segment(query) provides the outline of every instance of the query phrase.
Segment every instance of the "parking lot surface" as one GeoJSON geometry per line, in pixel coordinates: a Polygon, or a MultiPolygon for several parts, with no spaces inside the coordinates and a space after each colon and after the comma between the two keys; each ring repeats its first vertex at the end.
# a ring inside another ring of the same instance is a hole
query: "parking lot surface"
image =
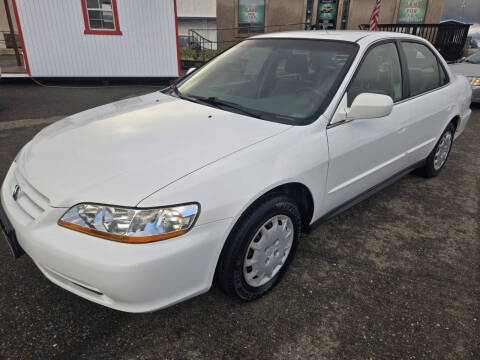
{"type": "MultiPolygon", "coordinates": [[[[303,237],[294,261],[282,281],[271,293],[256,302],[242,303],[228,298],[215,287],[205,294],[167,309],[145,314],[127,314],[102,307],[74,295],[48,282],[27,255],[14,261],[5,241],[0,241],[0,359],[48,359],[53,358],[84,359],[198,359],[202,358],[253,359],[480,359],[480,235],[479,231],[480,161],[480,107],[474,107],[472,118],[464,133],[455,143],[447,165],[438,177],[428,180],[411,175],[322,225],[312,233],[303,237]]],[[[59,88],[43,88],[28,82],[0,82],[0,182],[18,150],[43,127],[67,115],[118,99],[154,91],[153,87],[128,85],[93,89],[59,88]]]]}

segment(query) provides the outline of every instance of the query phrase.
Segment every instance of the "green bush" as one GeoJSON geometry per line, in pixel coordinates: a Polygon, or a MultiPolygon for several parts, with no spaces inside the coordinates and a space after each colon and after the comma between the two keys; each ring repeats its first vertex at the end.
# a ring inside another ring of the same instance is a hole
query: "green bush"
{"type": "Polygon", "coordinates": [[[180,48],[180,58],[183,59],[196,59],[196,51],[192,49],[188,48],[180,48]]]}
{"type": "Polygon", "coordinates": [[[211,50],[203,49],[205,50],[201,50],[198,55],[198,59],[203,60],[207,60],[215,56],[216,55],[216,51],[215,50],[211,50]]]}
{"type": "Polygon", "coordinates": [[[206,49],[200,50],[196,50],[188,48],[180,48],[180,58],[184,60],[200,60],[204,61],[209,59],[216,55],[216,51],[214,50],[210,50],[206,49]]]}

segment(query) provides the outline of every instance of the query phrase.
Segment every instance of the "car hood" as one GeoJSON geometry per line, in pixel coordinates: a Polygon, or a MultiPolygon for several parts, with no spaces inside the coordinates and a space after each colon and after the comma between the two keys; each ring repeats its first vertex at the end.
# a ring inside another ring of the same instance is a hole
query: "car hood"
{"type": "Polygon", "coordinates": [[[474,64],[463,62],[464,63],[460,63],[452,64],[450,66],[451,70],[456,74],[458,74],[466,76],[480,76],[480,64],[474,64]]]}
{"type": "Polygon", "coordinates": [[[68,207],[80,202],[95,202],[115,205],[134,206],[154,192],[183,177],[217,160],[286,130],[291,126],[253,118],[190,102],[157,92],[101,106],[63,119],[42,130],[21,152],[17,160],[17,167],[27,182],[48,199],[52,207],[68,207]]]}

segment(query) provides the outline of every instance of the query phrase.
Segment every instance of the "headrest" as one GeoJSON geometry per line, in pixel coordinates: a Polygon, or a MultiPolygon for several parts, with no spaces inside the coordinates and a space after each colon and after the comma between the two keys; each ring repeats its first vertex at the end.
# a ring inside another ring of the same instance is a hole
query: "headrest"
{"type": "Polygon", "coordinates": [[[323,53],[313,52],[311,56],[311,64],[313,68],[318,69],[322,69],[328,66],[335,65],[335,63],[333,59],[332,58],[332,54],[330,53],[323,53]]]}
{"type": "Polygon", "coordinates": [[[288,59],[285,68],[286,72],[291,73],[296,73],[304,75],[308,74],[308,63],[306,55],[300,54],[292,54],[288,59]]]}

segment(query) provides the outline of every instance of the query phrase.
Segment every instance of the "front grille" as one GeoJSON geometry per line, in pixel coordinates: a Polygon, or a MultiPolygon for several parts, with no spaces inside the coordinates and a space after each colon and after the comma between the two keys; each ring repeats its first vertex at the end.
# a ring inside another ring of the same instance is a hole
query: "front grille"
{"type": "Polygon", "coordinates": [[[20,173],[16,168],[13,175],[14,176],[10,179],[9,188],[12,195],[17,184],[20,188],[16,199],[16,203],[23,216],[24,223],[28,223],[35,220],[42,215],[42,213],[49,207],[49,199],[42,194],[31,185],[20,173]]]}

